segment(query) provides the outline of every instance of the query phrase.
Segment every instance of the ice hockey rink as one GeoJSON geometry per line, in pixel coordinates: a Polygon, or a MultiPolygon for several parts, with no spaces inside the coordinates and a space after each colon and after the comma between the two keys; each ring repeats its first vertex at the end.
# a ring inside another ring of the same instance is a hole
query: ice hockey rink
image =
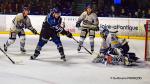
{"type": "MultiPolygon", "coordinates": [[[[144,62],[144,40],[138,40],[128,39],[130,47],[130,52],[134,52],[140,59],[136,66],[127,67],[119,65],[109,65],[105,66],[104,64],[100,64],[100,63],[96,64],[92,63],[93,58],[95,58],[93,54],[93,56],[89,55],[83,48],[79,54],[76,49],[78,44],[72,39],[70,39],[64,36],[61,36],[61,38],[64,48],[67,60],[67,62],[64,62],[60,60],[60,56],[54,43],[50,42],[44,46],[38,59],[33,61],[29,59],[31,55],[33,55],[36,45],[38,41],[38,36],[34,35],[29,35],[31,36],[26,36],[26,50],[27,50],[26,54],[21,54],[20,51],[20,46],[19,39],[17,39],[15,43],[8,48],[8,52],[7,53],[11,58],[20,63],[15,65],[10,62],[4,54],[0,51],[0,84],[150,84],[150,66],[148,62],[144,62]],[[138,79],[127,79],[130,77],[135,77],[138,79]],[[119,78],[123,78],[124,79],[119,79],[119,78]]],[[[3,48],[3,44],[5,43],[8,38],[8,35],[0,35],[0,47],[3,48]]],[[[101,39],[96,37],[95,42],[95,52],[98,52],[99,50],[100,43],[101,39]]],[[[84,44],[89,50],[89,42],[87,37],[85,44],[84,44]]],[[[77,36],[76,39],[80,39],[77,36]]]]}

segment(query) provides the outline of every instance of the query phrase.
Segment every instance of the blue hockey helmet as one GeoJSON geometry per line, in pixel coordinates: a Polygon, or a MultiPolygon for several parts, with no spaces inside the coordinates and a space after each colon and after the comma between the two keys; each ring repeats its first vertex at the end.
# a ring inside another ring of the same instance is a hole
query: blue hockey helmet
{"type": "Polygon", "coordinates": [[[53,8],[52,11],[54,13],[61,13],[60,9],[58,8],[53,8]]]}

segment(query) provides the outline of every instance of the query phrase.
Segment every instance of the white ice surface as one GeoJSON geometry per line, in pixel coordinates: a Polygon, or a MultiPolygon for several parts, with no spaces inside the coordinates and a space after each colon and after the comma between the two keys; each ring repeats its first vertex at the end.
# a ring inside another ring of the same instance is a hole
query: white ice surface
{"type": "MultiPolygon", "coordinates": [[[[54,43],[50,42],[44,46],[39,57],[38,56],[38,60],[33,61],[29,60],[30,56],[33,55],[36,46],[38,41],[38,36],[32,36],[26,36],[26,47],[27,53],[23,55],[23,54],[20,53],[19,43],[19,39],[17,39],[15,43],[8,48],[8,52],[7,53],[13,60],[21,62],[22,60],[21,64],[14,65],[6,58],[2,52],[0,52],[0,84],[150,84],[150,66],[148,62],[143,62],[144,56],[144,41],[142,40],[129,40],[129,44],[131,48],[130,50],[131,52],[135,52],[138,57],[141,58],[140,61],[137,66],[128,67],[120,66],[114,66],[110,65],[106,66],[102,64],[98,63],[99,64],[93,64],[91,61],[93,60],[94,56],[89,55],[83,48],[81,53],[77,53],[77,43],[73,40],[65,37],[61,37],[67,59],[67,62],[63,62],[60,60],[60,56],[58,52],[54,43]],[[143,78],[139,80],[131,79],[111,79],[111,77],[141,77],[143,78]]],[[[5,43],[8,38],[8,35],[0,35],[0,47],[3,48],[3,44],[5,43]]],[[[100,44],[99,44],[101,39],[96,37],[95,42],[95,49],[98,53],[100,44]]],[[[89,50],[89,42],[87,37],[85,44],[85,45],[89,50]]],[[[75,38],[78,39],[80,38],[75,38]]]]}

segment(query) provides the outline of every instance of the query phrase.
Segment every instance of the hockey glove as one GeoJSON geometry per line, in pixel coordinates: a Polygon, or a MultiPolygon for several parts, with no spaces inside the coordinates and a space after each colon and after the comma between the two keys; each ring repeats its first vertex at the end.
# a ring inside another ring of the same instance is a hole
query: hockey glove
{"type": "Polygon", "coordinates": [[[95,31],[99,31],[99,27],[97,26],[95,29],[95,31]]]}
{"type": "Polygon", "coordinates": [[[38,32],[34,29],[33,29],[30,31],[34,34],[38,34],[38,32]]]}
{"type": "Polygon", "coordinates": [[[80,27],[80,23],[78,21],[76,24],[77,29],[78,28],[80,27]]]}
{"type": "Polygon", "coordinates": [[[66,36],[70,38],[74,37],[72,35],[72,32],[71,34],[68,30],[66,36]]]}

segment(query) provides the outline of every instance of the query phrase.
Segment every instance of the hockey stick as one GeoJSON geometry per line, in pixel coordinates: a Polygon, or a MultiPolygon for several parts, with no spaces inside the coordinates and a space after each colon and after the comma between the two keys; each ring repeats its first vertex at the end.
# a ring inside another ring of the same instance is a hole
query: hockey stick
{"type": "Polygon", "coordinates": [[[14,61],[8,56],[4,50],[0,48],[0,49],[10,61],[14,64],[15,64],[15,61],[14,61]]]}
{"type": "Polygon", "coordinates": [[[37,35],[40,35],[40,33],[37,33],[37,35]]]}
{"type": "MultiPolygon", "coordinates": [[[[92,55],[92,54],[88,49],[83,46],[82,46],[88,53],[92,55]]],[[[77,41],[75,42],[80,43],[73,37],[72,37],[74,41],[77,41]]],[[[36,35],[41,35],[39,33],[36,35]]],[[[51,41],[51,40],[52,39],[48,40],[51,41]]]]}
{"type": "MultiPolygon", "coordinates": [[[[92,54],[86,47],[82,46],[80,47],[83,47],[89,54],[93,55],[92,54]]],[[[72,39],[78,43],[80,42],[78,41],[77,41],[73,36],[72,39]]]]}

